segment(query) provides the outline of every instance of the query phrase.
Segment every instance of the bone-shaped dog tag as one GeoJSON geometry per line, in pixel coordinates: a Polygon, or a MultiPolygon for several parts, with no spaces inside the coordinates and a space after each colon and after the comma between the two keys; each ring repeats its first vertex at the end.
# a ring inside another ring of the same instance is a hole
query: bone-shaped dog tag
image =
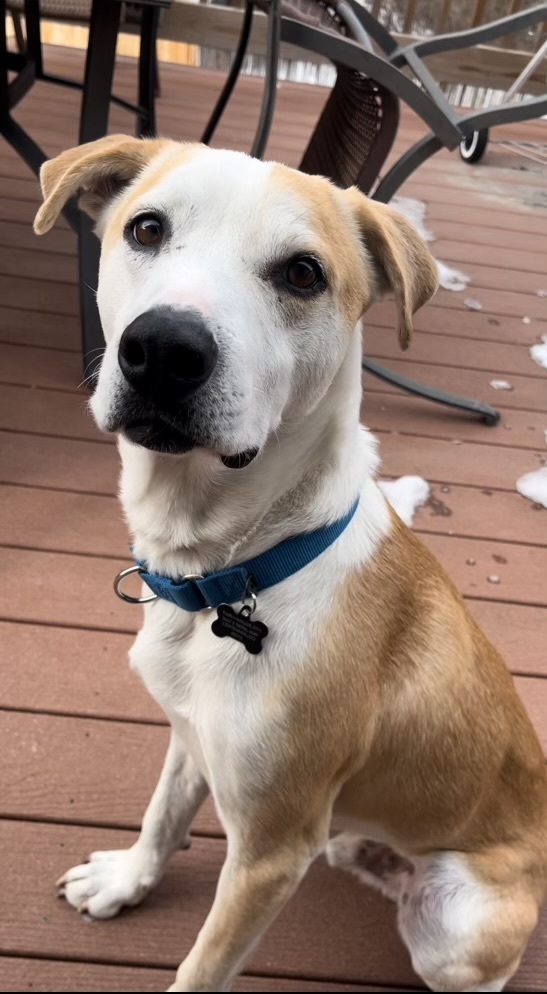
{"type": "Polygon", "coordinates": [[[221,604],[217,610],[218,618],[212,623],[211,630],[218,638],[229,637],[243,644],[249,653],[256,654],[261,653],[263,640],[268,634],[268,627],[260,621],[253,621],[251,617],[251,608],[246,605],[237,613],[229,604],[221,604]]]}

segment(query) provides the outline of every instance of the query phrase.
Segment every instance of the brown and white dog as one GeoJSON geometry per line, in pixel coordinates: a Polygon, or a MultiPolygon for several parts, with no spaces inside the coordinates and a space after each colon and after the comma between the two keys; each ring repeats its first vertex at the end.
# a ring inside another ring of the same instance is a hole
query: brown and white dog
{"type": "Polygon", "coordinates": [[[42,167],[44,202],[35,221],[38,234],[51,228],[67,200],[79,191],[103,241],[98,300],[107,345],[91,407],[100,429],[118,434],[122,465],[121,497],[139,560],[170,578],[215,571],[251,558],[284,540],[341,518],[359,496],[359,510],[334,544],[298,573],[259,594],[259,616],[271,631],[260,656],[250,656],[240,642],[214,637],[208,610],[191,614],[161,599],[148,605],[130,660],[173,725],[168,755],[136,844],[127,851],[94,853],[88,863],[69,870],[60,884],[68,903],[101,919],[137,903],[158,882],[172,853],[186,841],[199,805],[211,790],[229,843],[212,909],[192,950],[179,968],[172,991],[227,991],[253,948],[321,852],[397,902],[399,927],[417,972],[434,991],[500,991],[517,968],[538,916],[547,881],[547,790],[543,754],[502,660],[468,614],[464,603],[434,558],[391,511],[375,482],[376,444],[359,422],[361,317],[375,298],[390,290],[396,299],[401,345],[409,344],[412,315],[436,290],[437,269],[424,242],[406,220],[388,207],[286,167],[196,145],[114,136],[66,152],[42,167]]]}

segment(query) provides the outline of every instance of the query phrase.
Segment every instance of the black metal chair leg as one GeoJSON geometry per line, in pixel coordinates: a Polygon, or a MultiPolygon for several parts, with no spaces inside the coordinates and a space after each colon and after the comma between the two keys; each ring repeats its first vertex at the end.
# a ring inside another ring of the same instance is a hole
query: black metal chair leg
{"type": "MultiPolygon", "coordinates": [[[[107,0],[95,0],[92,8],[82,101],[79,139],[82,144],[97,139],[107,134],[111,92],[114,72],[116,45],[120,19],[121,5],[107,0]]],[[[99,242],[93,232],[90,220],[83,213],[80,218],[79,237],[80,297],[84,378],[93,370],[91,364],[97,349],[104,346],[104,339],[95,297],[98,275],[100,248],[99,242]]]]}
{"type": "Polygon", "coordinates": [[[389,202],[408,178],[413,173],[426,161],[442,148],[442,142],[434,134],[428,134],[413,145],[402,155],[383,178],[379,182],[372,195],[372,199],[385,203],[389,202]]]}
{"type": "Polygon", "coordinates": [[[467,411],[480,417],[486,425],[493,426],[499,422],[500,414],[496,409],[485,403],[444,392],[401,376],[387,369],[373,360],[363,358],[362,365],[363,370],[405,391],[437,403],[467,411]]]}
{"type": "Polygon", "coordinates": [[[12,11],[11,16],[18,52],[23,54],[26,50],[26,39],[23,31],[21,15],[18,11],[12,11]]]}
{"type": "Polygon", "coordinates": [[[150,6],[143,6],[141,16],[141,29],[138,73],[139,79],[138,104],[140,108],[137,121],[137,137],[152,136],[156,135],[155,96],[157,76],[156,40],[159,20],[159,8],[150,6]]]}
{"type": "Polygon", "coordinates": [[[0,0],[0,132],[2,135],[9,122],[9,106],[10,108],[9,97],[8,52],[6,26],[6,15],[5,0],[0,0]]]}
{"type": "Polygon", "coordinates": [[[268,32],[266,68],[264,90],[259,123],[252,148],[251,155],[257,158],[263,158],[269,136],[274,113],[277,93],[278,68],[281,38],[281,0],[270,0],[268,18],[268,32]]]}
{"type": "Polygon", "coordinates": [[[34,66],[36,78],[41,78],[43,74],[42,45],[41,38],[41,28],[39,4],[39,0],[25,0],[24,6],[26,29],[26,50],[30,59],[34,66]]]}
{"type": "Polygon", "coordinates": [[[154,46],[153,62],[154,84],[154,94],[156,99],[161,97],[161,83],[159,65],[158,48],[157,37],[154,46]]]}
{"type": "Polygon", "coordinates": [[[254,11],[254,0],[246,0],[243,22],[237,49],[228,76],[201,138],[202,143],[208,145],[211,141],[220,119],[230,98],[239,76],[245,55],[252,26],[254,11]]]}

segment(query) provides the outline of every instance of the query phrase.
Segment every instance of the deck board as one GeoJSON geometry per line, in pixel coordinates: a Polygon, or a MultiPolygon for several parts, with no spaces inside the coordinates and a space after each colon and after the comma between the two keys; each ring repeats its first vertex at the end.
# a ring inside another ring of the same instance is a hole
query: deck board
{"type": "MultiPolygon", "coordinates": [[[[45,992],[71,992],[77,991],[96,992],[152,992],[166,989],[173,979],[173,971],[123,966],[113,966],[55,960],[40,960],[21,957],[0,957],[0,992],[20,991],[45,992]]],[[[379,989],[358,985],[338,984],[296,980],[291,978],[263,977],[240,977],[232,989],[237,992],[273,991],[278,992],[318,992],[345,992],[353,994],[379,989]]],[[[381,988],[388,994],[397,988],[381,988]]]]}
{"type": "MultiPolygon", "coordinates": [[[[93,961],[173,968],[190,944],[211,902],[224,850],[223,840],[196,837],[190,852],[175,855],[165,879],[138,911],[130,911],[111,921],[86,923],[62,903],[52,909],[50,889],[35,887],[35,875],[53,881],[71,864],[82,859],[85,853],[100,848],[119,848],[131,843],[135,835],[123,831],[5,821],[0,827],[2,846],[11,852],[1,895],[5,950],[26,957],[30,948],[41,957],[82,959],[93,961]],[[29,870],[22,877],[19,868],[23,860],[29,870]]],[[[393,908],[339,871],[329,870],[321,859],[315,864],[300,889],[268,933],[248,964],[250,972],[375,985],[420,986],[395,931],[393,908]],[[314,949],[303,969],[303,950],[314,949]]],[[[547,917],[544,913],[511,989],[518,991],[541,991],[547,965],[547,917]]]]}
{"type": "MultiPolygon", "coordinates": [[[[39,185],[6,145],[0,144],[0,542],[5,576],[0,607],[0,818],[2,887],[0,891],[0,991],[162,991],[172,980],[174,967],[193,940],[212,898],[225,844],[210,802],[197,819],[192,852],[175,856],[170,876],[142,908],[110,923],[86,923],[53,897],[54,878],[93,848],[130,843],[159,770],[167,734],[163,716],[127,665],[127,654],[140,612],[116,600],[111,586],[114,573],[128,562],[128,537],[116,499],[118,463],[113,440],[99,434],[86,410],[88,396],[82,388],[75,237],[63,220],[42,240],[32,234],[32,222],[39,203],[39,185]]],[[[488,401],[500,408],[503,422],[496,428],[401,393],[369,375],[364,376],[363,421],[378,434],[384,477],[416,472],[432,482],[432,497],[416,516],[415,529],[446,565],[473,614],[504,655],[547,754],[547,514],[515,493],[516,477],[547,462],[547,373],[531,361],[528,348],[547,333],[547,300],[536,291],[547,289],[547,170],[508,168],[508,156],[490,145],[484,163],[474,170],[462,164],[457,153],[441,152],[404,185],[402,195],[425,200],[435,256],[471,277],[467,292],[440,291],[434,302],[416,315],[413,348],[403,357],[397,350],[393,304],[381,302],[370,311],[365,332],[366,352],[404,375],[488,401]],[[502,393],[489,386],[492,378],[508,379],[514,389],[502,393]],[[468,296],[480,301],[481,311],[467,309],[468,296]]],[[[258,950],[236,991],[390,991],[420,988],[394,930],[392,910],[381,900],[320,862],[258,950]]],[[[162,65],[161,132],[185,140],[196,140],[223,83],[222,74],[162,65]]],[[[79,93],[38,83],[17,111],[19,119],[52,155],[76,142],[79,93]]],[[[327,93],[319,88],[282,83],[268,155],[296,165],[327,93]]],[[[215,143],[247,150],[253,136],[261,83],[243,78],[215,143]]],[[[545,991],[547,987],[547,917],[545,913],[512,990],[545,991]]],[[[47,48],[48,70],[81,79],[82,52],[47,48]]],[[[115,91],[130,100],[136,93],[135,62],[120,58],[116,69],[115,91]]],[[[394,151],[398,155],[424,132],[414,114],[404,112],[394,151]]],[[[500,135],[543,141],[544,121],[500,129],[500,135]]],[[[111,112],[111,130],[132,131],[132,119],[117,107],[111,112]]]]}

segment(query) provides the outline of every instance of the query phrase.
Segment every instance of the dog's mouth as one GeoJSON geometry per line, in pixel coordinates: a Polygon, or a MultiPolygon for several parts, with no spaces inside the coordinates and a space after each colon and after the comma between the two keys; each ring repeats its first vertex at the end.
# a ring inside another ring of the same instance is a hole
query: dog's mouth
{"type": "Polygon", "coordinates": [[[153,451],[171,454],[182,454],[194,448],[196,444],[194,440],[186,434],[158,417],[152,417],[145,420],[134,421],[124,425],[122,431],[126,438],[133,443],[153,451]]]}
{"type": "Polygon", "coordinates": [[[259,449],[257,448],[253,448],[237,454],[234,456],[220,456],[223,463],[227,468],[236,469],[242,469],[248,466],[254,460],[258,453],[259,449]]]}
{"type": "MultiPolygon", "coordinates": [[[[199,447],[203,447],[199,441],[160,418],[156,416],[146,420],[141,420],[125,424],[122,430],[123,435],[131,442],[153,451],[166,454],[177,455],[183,454],[199,447]]],[[[258,448],[253,448],[233,455],[225,455],[219,453],[222,462],[228,469],[242,469],[248,466],[254,460],[258,453],[258,448]]]]}

